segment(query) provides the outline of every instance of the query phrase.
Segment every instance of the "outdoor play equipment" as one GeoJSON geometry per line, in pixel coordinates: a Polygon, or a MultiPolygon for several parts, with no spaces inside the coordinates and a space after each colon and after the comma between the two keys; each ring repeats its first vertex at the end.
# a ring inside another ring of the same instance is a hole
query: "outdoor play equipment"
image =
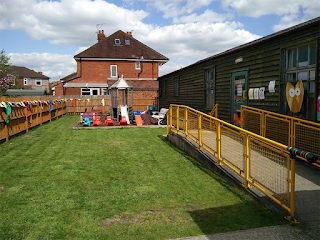
{"type": "Polygon", "coordinates": [[[100,116],[95,116],[93,123],[93,126],[99,126],[97,125],[101,124],[100,116]]]}
{"type": "Polygon", "coordinates": [[[122,121],[123,117],[126,119],[127,123],[128,126],[130,123],[128,112],[128,110],[127,106],[120,106],[121,115],[121,119],[122,121]]]}
{"type": "Polygon", "coordinates": [[[83,122],[83,126],[90,126],[91,122],[90,122],[89,118],[85,117],[87,118],[84,118],[83,122]]]}
{"type": "Polygon", "coordinates": [[[117,82],[113,84],[110,88],[111,105],[110,108],[111,115],[113,120],[119,120],[120,112],[118,111],[123,109],[123,113],[121,112],[121,116],[123,116],[122,114],[126,114],[126,112],[128,116],[125,116],[127,120],[127,123],[130,124],[129,118],[131,118],[133,113],[133,86],[129,84],[126,80],[123,79],[123,75],[122,75],[117,82]],[[125,108],[120,108],[123,107],[125,108]]]}
{"type": "Polygon", "coordinates": [[[125,116],[121,116],[120,125],[128,125],[128,124],[127,120],[125,116]]]}
{"type": "Polygon", "coordinates": [[[105,123],[109,126],[113,126],[114,124],[112,120],[111,116],[107,116],[106,119],[105,123]]]}

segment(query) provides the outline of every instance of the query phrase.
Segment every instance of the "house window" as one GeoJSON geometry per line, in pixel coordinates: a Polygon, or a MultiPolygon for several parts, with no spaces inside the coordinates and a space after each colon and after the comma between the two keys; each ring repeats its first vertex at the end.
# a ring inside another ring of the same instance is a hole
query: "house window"
{"type": "Polygon", "coordinates": [[[125,44],[128,45],[130,44],[130,39],[125,39],[125,44]]]}
{"type": "Polygon", "coordinates": [[[115,45],[121,45],[121,43],[120,39],[115,39],[115,45]]]}
{"type": "Polygon", "coordinates": [[[135,64],[135,68],[136,70],[140,70],[141,66],[140,68],[140,61],[136,61],[135,64]]]}
{"type": "Polygon", "coordinates": [[[117,77],[117,65],[111,65],[111,77],[117,77]]]}
{"type": "Polygon", "coordinates": [[[316,43],[310,43],[304,45],[284,50],[285,57],[284,72],[281,84],[281,113],[284,114],[313,121],[315,119],[315,115],[316,109],[314,105],[315,91],[315,73],[316,51],[316,43]],[[294,87],[299,80],[302,80],[303,83],[304,93],[303,101],[300,112],[296,113],[291,112],[287,101],[286,86],[289,81],[294,87]]]}
{"type": "Polygon", "coordinates": [[[28,84],[28,79],[26,78],[24,78],[24,86],[27,86],[28,84]]]}
{"type": "Polygon", "coordinates": [[[40,79],[36,79],[35,81],[35,85],[38,86],[42,86],[42,80],[40,79]]]}
{"type": "Polygon", "coordinates": [[[179,77],[175,79],[174,82],[174,96],[179,96],[179,87],[180,77],[179,77]]]}
{"type": "Polygon", "coordinates": [[[107,96],[108,96],[108,89],[106,88],[107,89],[102,89],[102,95],[107,96]]]}
{"type": "Polygon", "coordinates": [[[99,95],[99,88],[82,88],[81,91],[81,95],[99,95]]]}
{"type": "Polygon", "coordinates": [[[214,107],[215,101],[214,96],[215,98],[214,92],[215,94],[215,69],[213,68],[209,69],[206,69],[205,72],[205,108],[210,109],[211,109],[214,107]]]}

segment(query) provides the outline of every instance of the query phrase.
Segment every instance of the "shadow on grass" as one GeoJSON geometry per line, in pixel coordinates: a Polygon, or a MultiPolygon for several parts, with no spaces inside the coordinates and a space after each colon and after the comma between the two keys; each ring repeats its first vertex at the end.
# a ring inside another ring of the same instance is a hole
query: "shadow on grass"
{"type": "Polygon", "coordinates": [[[196,159],[192,157],[187,153],[183,151],[176,146],[167,139],[167,137],[160,135],[157,136],[170,147],[192,163],[194,166],[198,168],[211,177],[221,184],[224,188],[236,195],[240,198],[242,198],[242,196],[236,189],[236,188],[231,186],[231,184],[218,175],[212,172],[211,170],[201,163],[196,159]]]}
{"type": "Polygon", "coordinates": [[[243,203],[234,205],[225,206],[214,208],[210,208],[198,210],[190,211],[188,212],[201,231],[206,235],[209,234],[225,232],[255,228],[261,227],[278,225],[283,223],[281,219],[276,212],[264,208],[256,207],[252,207],[252,204],[248,204],[244,201],[243,203]]]}

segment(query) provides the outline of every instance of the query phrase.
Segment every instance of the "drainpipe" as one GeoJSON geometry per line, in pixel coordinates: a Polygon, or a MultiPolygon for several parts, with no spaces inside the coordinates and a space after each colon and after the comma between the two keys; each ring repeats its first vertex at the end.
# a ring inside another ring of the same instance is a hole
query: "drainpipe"
{"type": "MultiPolygon", "coordinates": [[[[140,67],[141,69],[139,73],[138,74],[138,79],[139,79],[141,74],[143,70],[143,61],[140,62],[140,67]]],[[[143,60],[143,48],[141,51],[141,60],[143,60]]]]}

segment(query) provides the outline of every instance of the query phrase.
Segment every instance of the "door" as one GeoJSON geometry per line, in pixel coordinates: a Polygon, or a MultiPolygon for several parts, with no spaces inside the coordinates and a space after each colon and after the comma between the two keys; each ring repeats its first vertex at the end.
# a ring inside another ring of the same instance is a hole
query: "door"
{"type": "Polygon", "coordinates": [[[232,73],[231,88],[231,123],[236,124],[234,125],[240,126],[241,122],[240,114],[241,112],[241,105],[247,105],[248,101],[248,71],[242,71],[240,72],[232,73]]]}

